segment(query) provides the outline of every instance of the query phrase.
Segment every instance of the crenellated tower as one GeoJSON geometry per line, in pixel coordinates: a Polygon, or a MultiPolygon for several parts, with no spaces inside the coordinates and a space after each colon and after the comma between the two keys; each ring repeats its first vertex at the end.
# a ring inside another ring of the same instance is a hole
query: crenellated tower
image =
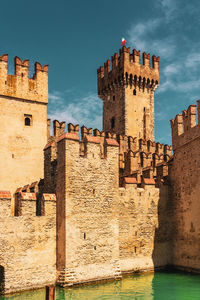
{"type": "Polygon", "coordinates": [[[113,132],[119,134],[141,138],[145,140],[154,140],[154,92],[159,83],[159,57],[152,56],[152,68],[150,62],[150,54],[143,53],[143,63],[140,62],[140,52],[134,49],[132,53],[130,53],[130,49],[124,46],[120,49],[119,56],[116,52],[112,58],[112,70],[110,60],[107,60],[104,64],[104,69],[102,66],[97,70],[98,78],[98,95],[103,101],[103,130],[113,132]]]}
{"type": "Polygon", "coordinates": [[[14,65],[15,71],[14,75],[8,74],[7,70],[8,56],[6,53],[0,57],[0,142],[0,167],[1,171],[0,178],[0,190],[10,190],[12,197],[18,186],[24,185],[24,182],[32,182],[44,177],[43,166],[43,149],[47,141],[47,114],[48,92],[48,65],[41,66],[37,61],[35,64],[35,72],[32,78],[29,78],[29,60],[22,61],[19,57],[15,57],[14,65]]]}

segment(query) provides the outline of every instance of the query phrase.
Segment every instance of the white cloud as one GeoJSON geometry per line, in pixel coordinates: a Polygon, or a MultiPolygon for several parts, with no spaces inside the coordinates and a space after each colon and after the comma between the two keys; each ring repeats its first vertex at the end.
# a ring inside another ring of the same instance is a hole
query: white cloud
{"type": "Polygon", "coordinates": [[[162,11],[165,17],[165,21],[168,22],[172,20],[175,16],[175,15],[177,8],[177,1],[175,0],[158,0],[156,6],[158,6],[162,11]]]}
{"type": "Polygon", "coordinates": [[[62,93],[54,91],[54,92],[50,93],[51,97],[50,102],[50,107],[49,111],[48,116],[52,121],[56,119],[61,122],[61,121],[65,121],[67,125],[68,123],[79,124],[80,126],[84,125],[87,127],[98,128],[100,131],[102,127],[102,102],[96,94],[91,93],[85,96],[81,97],[76,96],[70,97],[70,103],[68,103],[64,100],[66,95],[62,93]],[[54,104],[55,97],[59,104],[59,108],[54,109],[54,104]],[[53,105],[51,109],[51,104],[53,105]],[[53,104],[52,102],[53,99],[53,104]]]}
{"type": "Polygon", "coordinates": [[[148,52],[150,51],[152,55],[154,55],[153,54],[162,56],[163,59],[168,59],[172,57],[176,49],[175,37],[173,36],[168,36],[161,39],[162,38],[156,38],[160,35],[157,34],[157,32],[163,23],[163,19],[159,18],[154,18],[156,19],[151,19],[145,22],[134,24],[131,25],[130,29],[127,30],[127,40],[129,45],[133,48],[135,48],[135,47],[139,50],[148,52]]]}
{"type": "Polygon", "coordinates": [[[48,100],[52,102],[50,103],[56,103],[56,101],[62,101],[63,100],[62,96],[60,92],[54,91],[53,93],[49,93],[48,98],[50,99],[48,100]]]}
{"type": "Polygon", "coordinates": [[[185,66],[188,68],[196,68],[198,67],[199,69],[200,63],[200,53],[189,53],[189,54],[186,59],[185,62],[185,66]]]}
{"type": "Polygon", "coordinates": [[[130,28],[127,32],[127,40],[131,47],[136,47],[137,45],[137,49],[139,49],[145,51],[145,50],[149,44],[147,38],[145,38],[149,36],[147,35],[152,32],[157,28],[161,21],[160,19],[151,19],[148,21],[135,24],[132,24],[130,28]]]}
{"type": "Polygon", "coordinates": [[[169,76],[173,74],[176,74],[180,72],[180,66],[176,64],[170,64],[168,65],[164,68],[163,73],[165,76],[169,76]]]}

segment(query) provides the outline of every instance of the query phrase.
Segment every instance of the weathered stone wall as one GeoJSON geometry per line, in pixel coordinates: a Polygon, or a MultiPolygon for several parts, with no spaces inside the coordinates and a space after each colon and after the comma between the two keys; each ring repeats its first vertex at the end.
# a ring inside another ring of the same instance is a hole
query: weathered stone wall
{"type": "Polygon", "coordinates": [[[174,266],[179,267],[185,270],[192,270],[200,272],[200,253],[199,249],[200,239],[200,224],[199,213],[200,209],[199,194],[199,186],[200,180],[199,176],[200,168],[200,129],[199,124],[196,126],[196,106],[192,105],[181,115],[176,116],[176,119],[171,121],[172,127],[174,158],[171,164],[169,175],[173,189],[173,262],[174,266]]]}
{"type": "Polygon", "coordinates": [[[164,222],[163,222],[166,217],[167,212],[168,190],[167,186],[161,188],[162,193],[160,189],[155,187],[155,184],[145,184],[142,188],[138,188],[136,184],[127,183],[124,188],[119,188],[119,205],[118,209],[119,219],[119,255],[121,267],[121,271],[124,272],[148,270],[152,270],[157,267],[162,267],[170,263],[170,238],[167,239],[166,228],[170,233],[170,227],[164,222]]]}
{"type": "Polygon", "coordinates": [[[12,194],[15,192],[18,187],[22,186],[26,183],[30,183],[44,177],[43,166],[43,149],[47,140],[47,109],[46,104],[42,104],[2,97],[0,95],[0,111],[1,115],[0,122],[0,140],[1,144],[0,151],[0,168],[5,171],[0,173],[0,190],[10,190],[12,194]],[[25,126],[24,114],[32,115],[32,122],[31,126],[25,126]]]}
{"type": "MultiPolygon", "coordinates": [[[[26,182],[31,183],[44,177],[43,166],[43,149],[47,141],[47,114],[48,92],[48,65],[43,67],[38,63],[35,64],[35,73],[32,79],[29,78],[29,60],[21,61],[17,56],[15,59],[15,75],[8,75],[7,70],[8,55],[4,55],[0,57],[0,112],[1,116],[0,123],[0,158],[0,169],[5,171],[0,174],[0,190],[10,190],[13,198],[14,193],[18,187],[23,186],[26,182]],[[30,121],[30,127],[24,121],[30,121]]],[[[14,208],[12,208],[12,213],[14,212],[14,208]]]]}
{"type": "Polygon", "coordinates": [[[125,91],[125,104],[126,102],[125,111],[125,134],[131,136],[145,139],[146,140],[150,140],[154,141],[154,93],[151,89],[135,87],[133,85],[131,89],[128,85],[125,91]],[[136,95],[133,95],[133,90],[136,90],[136,95]]]}
{"type": "Polygon", "coordinates": [[[80,156],[80,145],[78,135],[70,133],[63,135],[58,142],[58,182],[57,189],[58,209],[61,213],[61,216],[57,211],[58,225],[58,268],[60,272],[60,276],[58,282],[63,285],[116,277],[120,275],[118,263],[119,254],[118,235],[118,212],[117,207],[119,174],[118,173],[118,143],[114,140],[106,139],[105,152],[102,157],[100,142],[98,137],[88,136],[84,138],[85,150],[84,155],[80,156]]]}
{"type": "Polygon", "coordinates": [[[48,284],[55,283],[56,279],[56,204],[55,195],[46,195],[44,199],[45,205],[45,216],[38,216],[32,211],[36,211],[36,202],[33,198],[33,194],[25,193],[22,200],[22,216],[11,216],[11,197],[0,193],[0,276],[0,292],[9,293],[28,289],[37,288],[48,284]]]}

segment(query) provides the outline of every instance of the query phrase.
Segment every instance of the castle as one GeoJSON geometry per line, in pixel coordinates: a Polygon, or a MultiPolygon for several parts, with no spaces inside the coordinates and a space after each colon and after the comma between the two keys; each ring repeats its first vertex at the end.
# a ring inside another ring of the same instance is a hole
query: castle
{"type": "MultiPolygon", "coordinates": [[[[35,75],[29,79],[29,61],[15,58],[15,75],[7,75],[8,55],[0,56],[0,138],[1,142],[0,153],[1,161],[0,188],[0,293],[8,293],[40,287],[50,284],[58,284],[62,287],[108,279],[120,279],[123,274],[152,270],[169,266],[186,271],[200,272],[199,236],[200,232],[198,189],[200,163],[199,159],[200,127],[196,122],[196,105],[190,105],[188,109],[171,120],[173,156],[171,146],[154,142],[154,92],[159,84],[159,57],[152,56],[152,67],[149,54],[143,53],[143,62],[140,61],[140,52],[123,46],[112,58],[112,70],[109,59],[97,72],[98,78],[98,94],[103,102],[103,131],[82,126],[79,133],[79,125],[68,124],[67,133],[65,129],[65,122],[53,121],[54,135],[50,135],[51,120],[47,120],[48,88],[48,67],[35,62],[35,75]]],[[[200,120],[200,101],[198,101],[198,120],[200,120]]]]}

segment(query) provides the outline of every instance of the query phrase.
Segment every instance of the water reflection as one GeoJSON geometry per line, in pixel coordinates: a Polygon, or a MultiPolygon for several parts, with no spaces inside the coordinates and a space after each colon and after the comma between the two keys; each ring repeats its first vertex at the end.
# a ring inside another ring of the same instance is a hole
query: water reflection
{"type": "MultiPolygon", "coordinates": [[[[165,273],[160,272],[153,274],[154,273],[141,274],[125,277],[120,281],[109,282],[102,284],[91,285],[73,288],[64,289],[56,288],[56,300],[113,300],[127,300],[125,299],[137,300],[189,300],[200,299],[200,275],[195,275],[180,273],[165,273]]],[[[40,290],[31,291],[13,295],[11,296],[0,296],[0,300],[23,300],[27,299],[34,300],[45,300],[45,289],[40,290]]]]}
{"type": "Polygon", "coordinates": [[[101,299],[105,300],[106,299],[146,299],[150,300],[153,299],[152,290],[152,282],[154,275],[153,273],[143,275],[139,274],[123,278],[124,280],[111,282],[103,284],[85,286],[77,288],[70,289],[66,289],[61,291],[57,291],[57,295],[56,299],[63,300],[68,299],[72,300],[77,299],[86,300],[90,299],[94,300],[101,299]]]}
{"type": "Polygon", "coordinates": [[[45,300],[45,289],[41,289],[39,290],[29,291],[8,296],[0,296],[0,300],[30,300],[28,299],[33,300],[45,300]]]}

